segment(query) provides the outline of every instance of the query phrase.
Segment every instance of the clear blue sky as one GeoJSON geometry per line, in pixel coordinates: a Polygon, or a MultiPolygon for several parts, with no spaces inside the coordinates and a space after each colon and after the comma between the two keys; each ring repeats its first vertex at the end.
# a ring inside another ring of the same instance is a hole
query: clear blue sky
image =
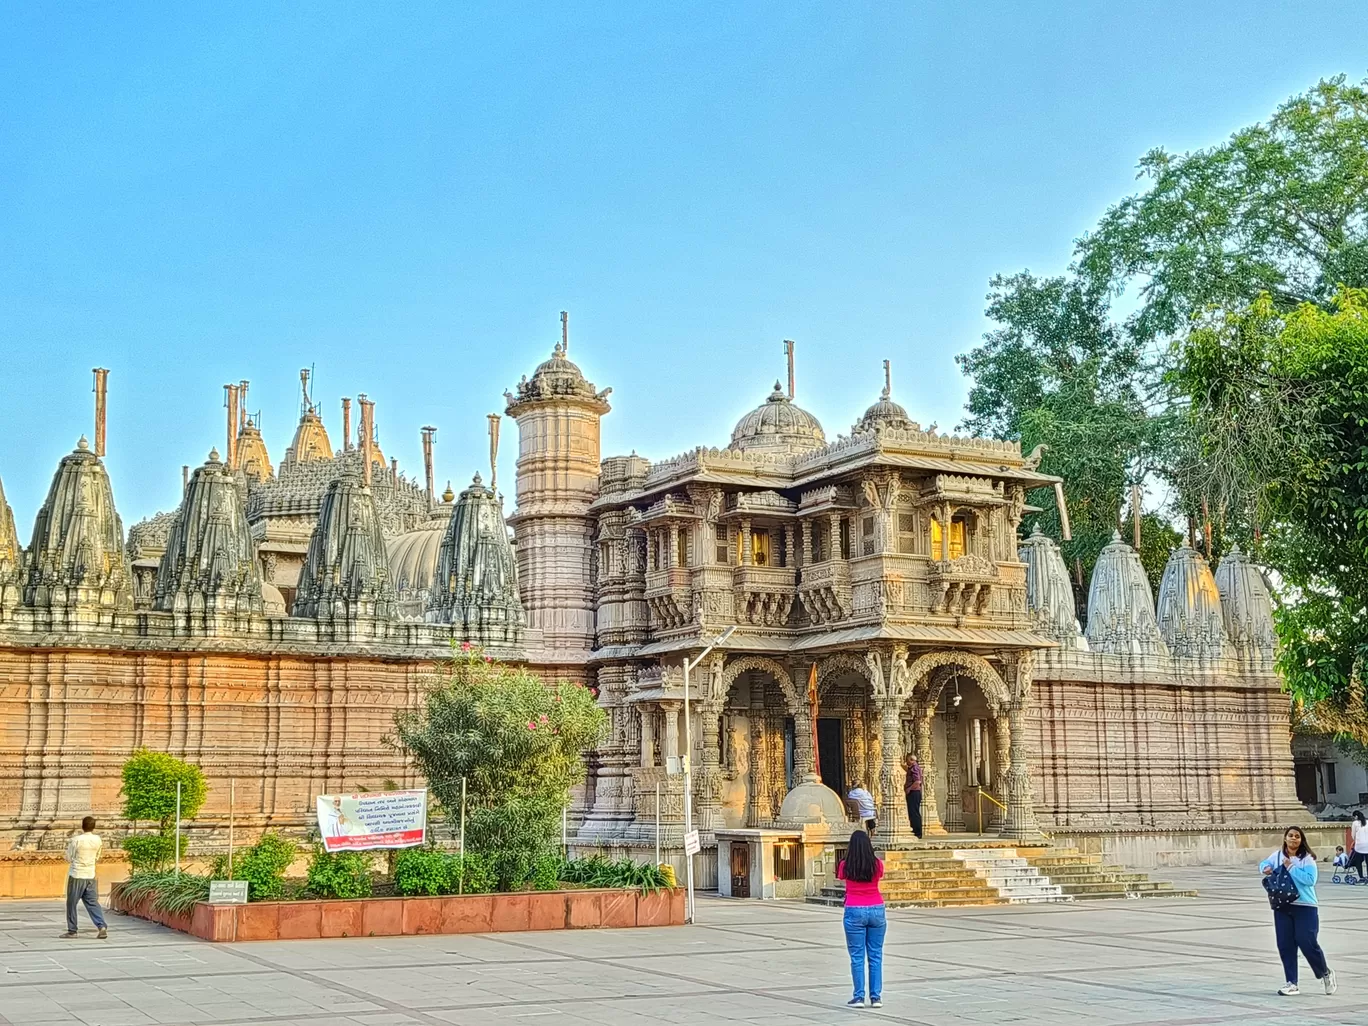
{"type": "Polygon", "coordinates": [[[502,410],[501,393],[549,353],[563,308],[571,311],[571,354],[599,387],[614,386],[603,450],[665,457],[699,444],[724,445],[734,422],[783,374],[782,338],[798,340],[798,397],[835,437],[877,396],[883,357],[894,360],[895,394],[922,423],[956,424],[966,388],[951,357],[978,340],[988,277],[997,272],[1062,269],[1074,238],[1132,186],[1135,161],[1149,147],[1189,148],[1214,143],[1328,74],[1365,75],[1368,37],[1360,4],[772,3],[393,5],[314,4],[22,5],[10,0],[0,20],[0,473],[25,542],[57,461],[91,425],[91,367],[111,367],[108,460],[125,525],[179,500],[181,463],[198,464],[223,437],[222,383],[248,377],[276,461],[294,429],[299,367],[317,365],[317,396],[337,442],[340,395],[370,394],[385,451],[420,475],[419,426],[437,424],[438,478],[460,485],[485,464],[485,413],[502,410]]]}

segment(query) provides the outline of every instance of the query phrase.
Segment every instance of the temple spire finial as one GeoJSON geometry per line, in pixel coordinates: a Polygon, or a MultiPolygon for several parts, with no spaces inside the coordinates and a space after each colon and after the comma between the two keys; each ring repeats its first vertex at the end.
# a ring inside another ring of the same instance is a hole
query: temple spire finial
{"type": "Polygon", "coordinates": [[[94,434],[94,452],[97,457],[105,456],[106,436],[107,382],[109,371],[104,368],[94,368],[95,417],[94,434]]]}
{"type": "Polygon", "coordinates": [[[568,355],[568,311],[562,310],[560,316],[562,329],[561,350],[562,355],[568,355]]]}
{"type": "Polygon", "coordinates": [[[497,459],[499,443],[499,435],[501,419],[497,413],[492,413],[487,416],[489,426],[490,448],[490,465],[491,469],[490,486],[491,492],[497,495],[497,459]]]}
{"type": "Polygon", "coordinates": [[[788,382],[788,399],[793,400],[795,396],[795,375],[794,348],[795,344],[793,340],[784,340],[784,344],[787,358],[788,382]]]}
{"type": "Polygon", "coordinates": [[[891,398],[891,362],[886,358],[883,363],[885,382],[882,394],[882,399],[886,401],[891,398]]]}

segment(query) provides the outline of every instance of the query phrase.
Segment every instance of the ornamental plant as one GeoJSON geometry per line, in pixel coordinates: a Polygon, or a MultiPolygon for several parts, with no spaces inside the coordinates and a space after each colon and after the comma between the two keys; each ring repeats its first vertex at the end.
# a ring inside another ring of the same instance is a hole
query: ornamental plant
{"type": "Polygon", "coordinates": [[[373,858],[370,852],[358,851],[328,852],[319,844],[314,846],[313,853],[307,870],[307,890],[318,898],[353,899],[371,896],[373,889],[373,858]]]}
{"type": "Polygon", "coordinates": [[[207,797],[208,788],[203,774],[199,767],[164,753],[143,748],[134,752],[122,767],[123,816],[131,821],[150,820],[157,823],[163,835],[174,824],[177,808],[177,784],[181,784],[180,807],[182,821],[194,819],[207,797]]]}
{"type": "Polygon", "coordinates": [[[428,685],[421,708],[396,714],[396,731],[389,743],[408,754],[425,775],[453,830],[460,829],[461,779],[467,782],[465,836],[467,850],[491,858],[501,889],[517,888],[529,879],[539,857],[556,848],[563,810],[569,805],[571,788],[585,778],[584,752],[597,746],[607,734],[607,718],[591,691],[579,684],[546,682],[527,670],[490,659],[467,643],[428,685]]]}

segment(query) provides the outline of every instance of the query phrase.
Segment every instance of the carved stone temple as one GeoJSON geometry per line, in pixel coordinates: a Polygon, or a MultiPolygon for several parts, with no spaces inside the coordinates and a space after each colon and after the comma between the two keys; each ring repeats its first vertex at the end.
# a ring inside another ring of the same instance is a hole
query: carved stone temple
{"type": "MultiPolygon", "coordinates": [[[[926,772],[925,833],[1070,838],[1139,857],[1174,848],[1200,852],[1224,835],[1268,831],[1296,812],[1287,701],[1278,688],[1269,595],[1257,567],[1235,550],[1214,571],[1189,547],[1173,552],[1156,601],[1136,553],[1117,536],[1099,557],[1083,625],[1057,543],[1033,529],[1028,490],[1055,485],[1016,444],[923,430],[885,389],[844,435],[833,438],[794,399],[792,374],[739,419],[729,440],[658,461],[600,454],[600,423],[611,404],[569,358],[565,333],[548,359],[504,397],[519,430],[515,506],[507,517],[495,478],[435,494],[432,428],[424,428],[425,475],[411,479],[382,454],[373,402],[342,400],[340,444],[334,446],[305,373],[295,440],[274,462],[246,405],[247,382],[229,387],[226,444],[185,477],[181,505],[123,531],[105,464],[102,390],[94,449],[83,439],[60,461],[26,547],[0,494],[0,846],[55,847],[83,814],[117,821],[120,763],[139,745],[174,753],[204,767],[212,792],[196,826],[209,839],[227,824],[228,780],[236,781],[238,829],[306,828],[316,793],[419,781],[383,740],[397,710],[416,705],[425,676],[461,641],[541,673],[595,684],[612,726],[574,807],[574,845],[650,858],[658,829],[668,852],[682,846],[681,755],[692,754],[696,822],[707,850],[718,831],[781,826],[794,788],[866,786],[878,799],[883,840],[911,844],[902,791],[904,754],[915,753],[926,772]],[[687,731],[681,664],[732,625],[738,630],[693,673],[687,731]]],[[[0,448],[0,467],[26,454],[0,448]]]]}

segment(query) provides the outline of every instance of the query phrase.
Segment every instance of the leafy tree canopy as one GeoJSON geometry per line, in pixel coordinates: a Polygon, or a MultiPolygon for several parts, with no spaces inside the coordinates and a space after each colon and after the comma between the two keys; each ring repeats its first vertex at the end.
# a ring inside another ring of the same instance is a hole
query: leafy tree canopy
{"type": "Polygon", "coordinates": [[[182,820],[193,820],[207,797],[208,788],[203,774],[199,767],[164,753],[143,748],[135,752],[123,765],[121,794],[124,800],[123,815],[130,820],[148,820],[157,822],[164,833],[175,819],[177,808],[177,784],[180,783],[180,810],[182,820]]]}

